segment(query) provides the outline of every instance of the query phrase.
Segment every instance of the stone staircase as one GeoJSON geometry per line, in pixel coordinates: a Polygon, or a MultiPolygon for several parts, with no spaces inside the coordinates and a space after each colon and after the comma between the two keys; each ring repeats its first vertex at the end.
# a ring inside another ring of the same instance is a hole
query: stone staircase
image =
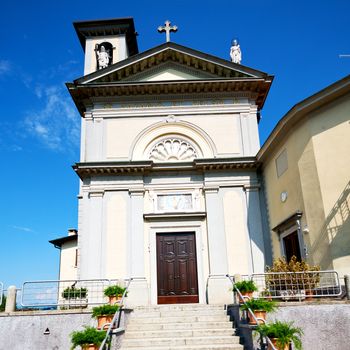
{"type": "Polygon", "coordinates": [[[121,350],[173,350],[177,349],[196,350],[227,350],[231,349],[242,350],[243,346],[239,344],[239,337],[235,336],[235,332],[223,306],[192,304],[178,304],[174,305],[163,305],[140,308],[136,308],[130,316],[122,344],[121,350]]]}

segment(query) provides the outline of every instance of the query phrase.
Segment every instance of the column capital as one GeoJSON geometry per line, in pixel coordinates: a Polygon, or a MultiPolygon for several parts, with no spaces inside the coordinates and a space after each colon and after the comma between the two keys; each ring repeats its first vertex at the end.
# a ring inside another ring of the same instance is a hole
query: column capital
{"type": "Polygon", "coordinates": [[[129,192],[130,196],[143,196],[145,192],[145,189],[143,188],[132,188],[128,190],[130,191],[129,192]]]}
{"type": "Polygon", "coordinates": [[[93,191],[89,192],[89,198],[96,197],[103,197],[104,195],[104,191],[102,190],[98,190],[100,191],[93,191]]]}
{"type": "Polygon", "coordinates": [[[217,186],[205,186],[203,189],[206,194],[208,193],[209,194],[214,194],[219,192],[219,188],[221,187],[217,186]]]}
{"type": "Polygon", "coordinates": [[[243,185],[243,189],[245,192],[254,191],[259,191],[261,187],[260,184],[251,184],[247,185],[243,185]]]}

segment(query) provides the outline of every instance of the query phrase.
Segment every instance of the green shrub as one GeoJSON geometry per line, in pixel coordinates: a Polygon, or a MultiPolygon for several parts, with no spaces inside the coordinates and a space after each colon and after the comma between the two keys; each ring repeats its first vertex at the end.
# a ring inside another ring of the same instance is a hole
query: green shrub
{"type": "Polygon", "coordinates": [[[87,289],[85,288],[75,288],[74,286],[72,287],[66,287],[62,293],[62,297],[65,299],[79,299],[86,298],[87,296],[87,289]]]}
{"type": "Polygon", "coordinates": [[[114,315],[119,309],[119,305],[111,305],[107,304],[107,305],[98,306],[93,308],[92,311],[92,316],[93,318],[97,318],[99,316],[107,316],[114,315]]]}
{"type": "Polygon", "coordinates": [[[250,299],[246,301],[245,300],[245,304],[241,305],[241,309],[244,310],[248,310],[249,307],[252,311],[262,310],[260,311],[272,312],[276,310],[277,308],[277,304],[275,301],[271,301],[264,299],[250,299]]]}
{"type": "Polygon", "coordinates": [[[78,346],[82,346],[90,344],[93,344],[97,346],[100,346],[106,335],[106,331],[100,331],[92,327],[86,327],[84,331],[76,331],[71,334],[71,339],[72,345],[71,349],[75,349],[78,346]]]}
{"type": "Polygon", "coordinates": [[[277,338],[277,346],[282,349],[290,343],[293,342],[295,349],[300,350],[302,349],[301,337],[303,333],[302,329],[298,327],[294,327],[292,322],[289,323],[285,322],[275,321],[274,323],[266,324],[259,325],[256,330],[260,334],[263,336],[266,336],[270,338],[277,338]]]}
{"type": "Polygon", "coordinates": [[[116,296],[120,296],[124,294],[123,293],[127,289],[118,285],[113,285],[108,287],[104,290],[104,295],[108,297],[116,296]]]}
{"type": "Polygon", "coordinates": [[[257,291],[258,289],[254,282],[255,281],[249,280],[244,280],[242,281],[236,282],[235,285],[239,290],[242,293],[247,293],[257,291]]]}

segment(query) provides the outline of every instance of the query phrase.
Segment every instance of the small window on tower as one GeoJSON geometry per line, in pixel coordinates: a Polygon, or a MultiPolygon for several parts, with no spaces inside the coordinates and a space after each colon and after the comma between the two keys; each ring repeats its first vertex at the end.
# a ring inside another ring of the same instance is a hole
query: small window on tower
{"type": "Polygon", "coordinates": [[[95,48],[97,65],[97,69],[102,69],[107,67],[113,63],[113,46],[111,43],[107,42],[103,42],[99,44],[96,44],[95,48]]]}

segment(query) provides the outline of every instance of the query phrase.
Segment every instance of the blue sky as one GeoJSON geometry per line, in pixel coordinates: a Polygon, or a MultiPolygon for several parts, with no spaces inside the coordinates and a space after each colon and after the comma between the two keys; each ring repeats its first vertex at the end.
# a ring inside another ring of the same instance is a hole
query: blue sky
{"type": "Polygon", "coordinates": [[[14,284],[19,288],[24,280],[56,279],[58,274],[58,252],[47,240],[66,235],[68,228],[77,226],[77,207],[78,179],[71,167],[79,158],[80,118],[63,84],[83,75],[83,52],[72,25],[72,21],[124,17],[129,16],[134,17],[138,38],[139,50],[143,51],[164,42],[164,34],[158,34],[156,29],[168,19],[179,27],[179,31],[172,35],[172,41],[229,60],[230,41],[235,37],[239,38],[243,54],[243,64],[276,76],[263,111],[260,132],[262,143],[279,119],[296,103],[348,74],[350,70],[350,57],[339,58],[340,54],[350,54],[350,29],[349,22],[350,4],[349,0],[271,1],[226,1],[222,0],[210,1],[119,1],[99,2],[87,0],[33,1],[13,1],[1,4],[0,21],[1,48],[0,53],[0,147],[1,165],[0,178],[2,186],[0,205],[0,280],[7,286],[14,284]]]}

